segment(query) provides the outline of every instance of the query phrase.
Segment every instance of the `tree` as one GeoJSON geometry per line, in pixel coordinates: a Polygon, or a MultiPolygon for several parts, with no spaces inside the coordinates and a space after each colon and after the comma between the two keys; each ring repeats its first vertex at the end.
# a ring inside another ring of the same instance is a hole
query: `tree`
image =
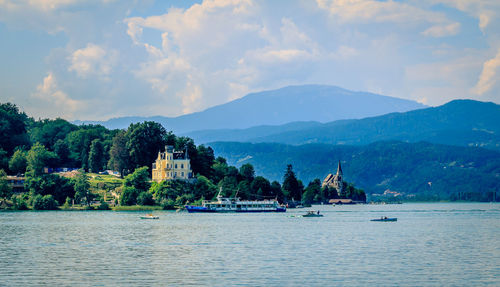
{"type": "Polygon", "coordinates": [[[27,166],[27,162],[26,158],[27,154],[26,152],[20,149],[17,149],[14,153],[9,162],[9,170],[15,174],[24,174],[26,171],[27,166]]]}
{"type": "Polygon", "coordinates": [[[199,176],[194,186],[193,190],[193,194],[196,199],[203,198],[210,199],[214,197],[217,191],[217,188],[210,180],[203,176],[199,176]]]}
{"type": "Polygon", "coordinates": [[[9,164],[9,159],[6,151],[4,150],[0,147],[0,169],[2,169],[7,170],[9,167],[8,162],[9,164]]]}
{"type": "Polygon", "coordinates": [[[150,192],[144,191],[137,196],[137,204],[142,205],[154,205],[155,203],[153,196],[150,192]]]}
{"type": "Polygon", "coordinates": [[[125,177],[124,186],[128,187],[132,187],[136,189],[140,192],[148,191],[148,190],[151,186],[149,175],[148,168],[147,166],[143,166],[145,167],[138,168],[131,174],[130,174],[125,177]]]}
{"type": "Polygon", "coordinates": [[[291,164],[288,164],[287,167],[284,177],[282,188],[284,193],[288,198],[288,199],[297,200],[301,200],[302,191],[300,187],[299,182],[296,177],[291,164]]]}
{"type": "Polygon", "coordinates": [[[89,207],[91,203],[95,196],[90,190],[90,184],[88,176],[83,169],[80,169],[78,174],[76,177],[74,185],[75,193],[74,197],[75,197],[76,202],[83,202],[88,205],[89,207]]]}
{"type": "Polygon", "coordinates": [[[6,172],[2,169],[0,169],[0,198],[8,198],[11,196],[12,192],[10,185],[9,185],[7,180],[7,176],[6,172]]]}
{"type": "Polygon", "coordinates": [[[48,150],[55,151],[55,144],[60,140],[64,140],[69,133],[78,129],[76,125],[72,124],[67,121],[63,119],[58,118],[53,120],[49,119],[46,119],[34,122],[29,129],[29,134],[32,142],[38,142],[44,145],[48,150]]]}
{"type": "Polygon", "coordinates": [[[137,198],[139,194],[139,192],[136,188],[129,186],[125,186],[120,197],[120,205],[128,206],[133,205],[135,205],[137,202],[137,198]]]}
{"type": "Polygon", "coordinates": [[[43,170],[46,165],[50,161],[55,158],[55,154],[47,150],[43,145],[39,143],[35,143],[28,152],[26,157],[27,163],[27,170],[28,176],[39,176],[43,174],[43,170]]]}
{"type": "Polygon", "coordinates": [[[20,112],[17,106],[11,103],[4,103],[0,105],[0,148],[6,151],[8,156],[12,155],[16,147],[29,146],[30,142],[27,132],[27,124],[29,120],[27,116],[24,112],[20,112]]]}
{"type": "Polygon", "coordinates": [[[305,190],[302,197],[302,202],[305,204],[310,204],[321,201],[321,181],[318,179],[313,179],[315,180],[311,181],[305,190]]]}
{"type": "Polygon", "coordinates": [[[123,178],[126,170],[130,168],[130,157],[129,152],[126,146],[128,139],[125,131],[118,132],[113,138],[112,145],[110,151],[110,159],[108,163],[109,168],[114,170],[120,172],[120,176],[123,178]]]}
{"type": "Polygon", "coordinates": [[[251,188],[253,195],[254,193],[255,198],[259,199],[272,197],[271,193],[271,185],[269,181],[265,178],[261,176],[257,176],[252,182],[251,184],[251,188]]]}
{"type": "Polygon", "coordinates": [[[56,210],[57,208],[57,204],[52,195],[45,195],[43,196],[39,194],[34,196],[33,201],[33,209],[38,210],[56,210]]]}
{"type": "Polygon", "coordinates": [[[128,140],[126,146],[129,152],[131,162],[131,166],[137,168],[143,166],[150,166],[156,158],[159,151],[165,146],[167,133],[164,127],[158,123],[150,121],[146,121],[142,123],[131,124],[127,131],[127,135],[128,140]]]}
{"type": "Polygon", "coordinates": [[[255,173],[254,168],[251,164],[248,163],[243,165],[240,168],[239,173],[242,178],[243,179],[249,181],[247,182],[251,182],[253,181],[255,177],[255,173]]]}
{"type": "Polygon", "coordinates": [[[274,197],[281,203],[285,202],[284,201],[284,196],[283,191],[279,182],[278,181],[274,181],[271,183],[270,192],[270,196],[274,197]]]}
{"type": "Polygon", "coordinates": [[[56,154],[57,158],[57,164],[61,167],[73,167],[74,165],[70,158],[70,151],[67,142],[64,140],[60,139],[55,142],[54,147],[54,153],[56,154]]]}
{"type": "Polygon", "coordinates": [[[203,145],[199,145],[196,150],[196,153],[191,154],[188,148],[188,152],[191,160],[191,166],[194,174],[200,174],[207,177],[207,178],[211,178],[213,172],[212,167],[214,163],[215,159],[214,152],[211,147],[207,147],[203,145]]]}
{"type": "Polygon", "coordinates": [[[104,149],[102,143],[100,139],[94,139],[91,144],[88,159],[89,167],[90,171],[95,173],[103,170],[105,163],[104,149]]]}

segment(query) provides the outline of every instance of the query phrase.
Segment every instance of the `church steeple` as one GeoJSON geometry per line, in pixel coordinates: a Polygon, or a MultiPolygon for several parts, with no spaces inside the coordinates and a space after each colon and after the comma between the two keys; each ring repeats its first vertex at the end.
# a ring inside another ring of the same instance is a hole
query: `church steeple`
{"type": "Polygon", "coordinates": [[[342,176],[343,174],[341,166],[340,159],[338,163],[337,175],[338,175],[342,176]]]}

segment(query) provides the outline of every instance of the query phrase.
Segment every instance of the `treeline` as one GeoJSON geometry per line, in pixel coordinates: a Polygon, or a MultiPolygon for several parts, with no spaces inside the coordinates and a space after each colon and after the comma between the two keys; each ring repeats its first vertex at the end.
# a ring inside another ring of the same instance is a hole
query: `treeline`
{"type": "Polygon", "coordinates": [[[68,206],[74,203],[83,204],[90,208],[91,202],[100,199],[102,208],[107,208],[103,197],[92,191],[87,172],[97,173],[107,169],[119,171],[121,176],[125,176],[123,185],[115,191],[120,194],[119,205],[160,205],[167,208],[214,197],[220,188],[226,196],[237,196],[243,199],[252,199],[276,198],[281,202],[295,201],[308,204],[328,201],[329,197],[347,197],[364,193],[349,186],[350,193],[337,195],[327,190],[322,190],[319,179],[313,180],[305,189],[302,182],[296,177],[291,165],[288,166],[283,177],[283,186],[277,181],[272,182],[261,176],[256,176],[254,168],[251,164],[245,164],[239,168],[229,165],[223,157],[215,158],[213,148],[202,145],[196,146],[191,138],[179,137],[165,130],[163,126],[154,122],[147,122],[132,124],[125,130],[109,130],[99,125],[89,125],[77,126],[62,119],[48,120],[34,120],[18,109],[15,105],[9,103],[0,105],[0,178],[0,198],[11,198],[12,192],[6,183],[5,174],[25,174],[25,189],[27,193],[13,195],[11,202],[16,209],[23,209],[29,206],[36,209],[52,209],[58,206],[68,206]],[[191,167],[197,179],[193,181],[166,181],[159,183],[150,183],[151,167],[159,152],[163,152],[166,145],[173,145],[176,150],[187,150],[191,161],[191,167]],[[43,172],[45,167],[63,167],[80,169],[78,175],[71,179],[43,172]]]}

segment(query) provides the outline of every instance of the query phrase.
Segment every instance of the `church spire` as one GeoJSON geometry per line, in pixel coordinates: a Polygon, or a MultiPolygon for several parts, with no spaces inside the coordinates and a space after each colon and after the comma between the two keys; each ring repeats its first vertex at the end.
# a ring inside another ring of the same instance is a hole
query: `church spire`
{"type": "Polygon", "coordinates": [[[337,175],[343,175],[342,169],[341,166],[340,159],[338,163],[337,175]]]}

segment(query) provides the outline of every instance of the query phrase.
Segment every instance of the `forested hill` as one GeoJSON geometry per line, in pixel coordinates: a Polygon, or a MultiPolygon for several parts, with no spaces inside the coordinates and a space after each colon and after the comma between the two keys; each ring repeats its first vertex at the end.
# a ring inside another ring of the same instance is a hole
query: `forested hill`
{"type": "Polygon", "coordinates": [[[451,194],[459,192],[491,192],[500,188],[500,153],[480,148],[447,146],[422,142],[416,143],[406,143],[390,141],[374,143],[366,146],[345,146],[321,144],[310,144],[295,146],[271,143],[250,144],[252,143],[218,142],[210,144],[216,154],[228,158],[228,163],[238,165],[250,163],[255,167],[256,172],[272,180],[280,180],[287,163],[291,163],[299,178],[307,183],[317,177],[322,180],[327,174],[336,172],[338,160],[341,160],[345,179],[350,182],[370,193],[381,193],[388,189],[409,194],[432,194],[446,198],[451,194]]]}
{"type": "Polygon", "coordinates": [[[91,121],[76,121],[75,124],[100,124],[108,128],[127,128],[131,122],[153,121],[161,123],[166,129],[175,133],[183,133],[196,130],[213,129],[239,129],[262,125],[277,125],[299,121],[307,121],[328,122],[341,119],[356,119],[396,112],[402,112],[426,107],[413,101],[390,97],[364,92],[355,92],[333,86],[317,85],[305,85],[303,86],[291,86],[280,89],[249,94],[239,99],[195,113],[171,118],[158,116],[154,117],[127,117],[111,119],[103,122],[91,121]]]}
{"type": "Polygon", "coordinates": [[[354,145],[361,145],[383,140],[398,140],[408,142],[428,141],[428,142],[461,146],[478,146],[496,150],[500,150],[500,106],[494,103],[469,100],[455,100],[444,105],[436,107],[416,110],[403,113],[395,113],[358,120],[348,120],[336,121],[324,124],[316,123],[301,123],[270,127],[256,127],[251,129],[243,130],[202,131],[185,134],[200,143],[215,141],[273,142],[298,145],[308,143],[320,143],[354,145]]]}

